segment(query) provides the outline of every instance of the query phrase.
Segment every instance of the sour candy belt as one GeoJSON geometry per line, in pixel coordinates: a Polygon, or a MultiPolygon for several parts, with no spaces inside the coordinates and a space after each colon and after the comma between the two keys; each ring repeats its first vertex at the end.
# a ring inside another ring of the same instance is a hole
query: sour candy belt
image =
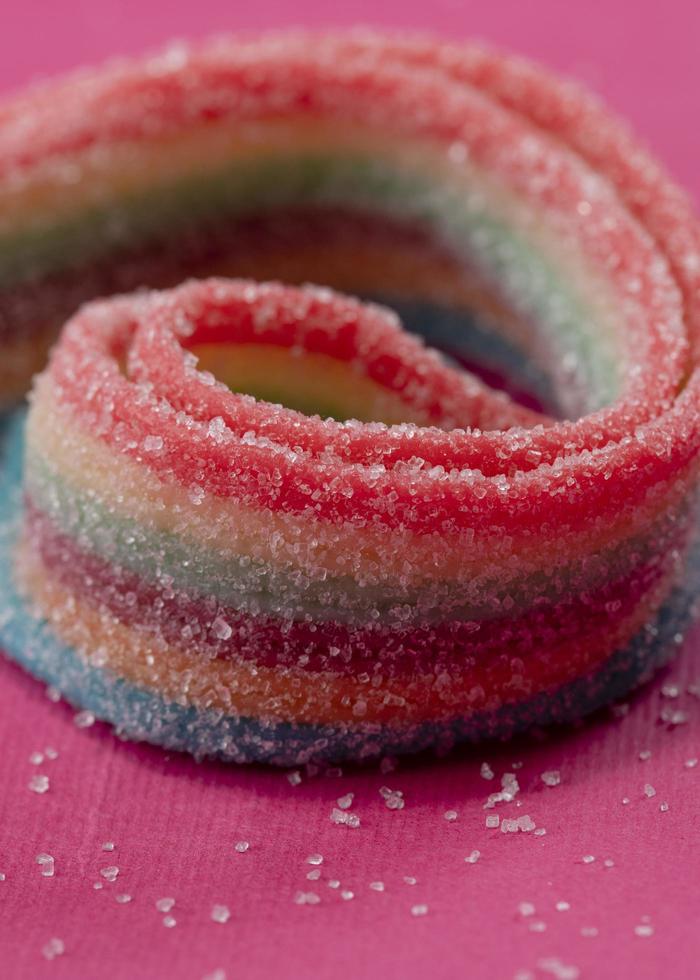
{"type": "Polygon", "coordinates": [[[144,292],[89,304],[69,321],[33,394],[26,432],[22,531],[14,550],[17,605],[1,638],[18,660],[130,736],[229,759],[278,762],[365,757],[512,733],[536,724],[575,719],[626,692],[673,652],[688,625],[692,595],[699,426],[697,354],[700,240],[688,203],[621,128],[585,95],[530,66],[477,48],[359,34],[318,38],[300,35],[215,43],[83,75],[18,100],[0,112],[0,308],[14,391],[25,383],[19,366],[76,301],[117,287],[170,284],[193,272],[217,276],[161,292],[144,292]],[[452,361],[421,345],[388,310],[329,291],[221,278],[225,274],[320,282],[392,305],[452,361]],[[493,391],[454,362],[495,370],[513,396],[493,391]]]}

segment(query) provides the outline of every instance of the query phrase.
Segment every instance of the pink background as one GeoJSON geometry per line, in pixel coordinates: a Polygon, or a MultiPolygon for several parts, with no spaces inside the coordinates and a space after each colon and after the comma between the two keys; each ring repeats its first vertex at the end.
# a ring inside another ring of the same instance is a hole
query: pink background
{"type": "MultiPolygon", "coordinates": [[[[222,968],[228,980],[270,978],[501,978],[553,976],[567,964],[585,978],[695,978],[700,969],[700,859],[698,833],[700,770],[683,764],[700,753],[700,702],[686,687],[700,678],[698,632],[673,667],[632,701],[626,718],[598,717],[577,731],[552,733],[547,740],[461,753],[441,762],[403,762],[388,776],[374,770],[311,778],[292,788],[282,772],[203,765],[120,742],[102,725],[79,731],[68,707],[49,703],[41,686],[0,660],[0,873],[0,974],[5,980],[55,978],[134,980],[198,980],[222,968]],[[519,801],[497,809],[502,816],[530,815],[547,836],[485,830],[483,801],[497,787],[478,775],[485,758],[499,775],[521,761],[519,801]],[[353,791],[360,829],[336,828],[328,818],[335,799],[353,791]],[[405,810],[389,812],[377,792],[384,783],[405,793],[405,810]],[[154,901],[174,896],[176,927],[165,929],[154,901]],[[320,881],[306,881],[306,857],[317,851],[324,856],[320,881]],[[40,950],[51,937],[63,939],[66,954],[47,963],[40,950]],[[100,868],[113,864],[120,867],[118,882],[93,890],[100,868]],[[42,851],[55,856],[55,878],[42,878],[34,857],[42,851]],[[672,727],[657,720],[662,708],[681,708],[687,723],[672,727]],[[42,796],[28,791],[28,780],[37,772],[50,776],[50,790],[42,796]],[[50,745],[59,758],[34,767],[28,756],[50,745]],[[231,920],[220,925],[209,918],[213,903],[230,906],[231,920]],[[292,899],[298,890],[317,892],[321,904],[298,906],[292,899]],[[538,774],[561,769],[562,785],[547,789],[538,774]],[[663,684],[679,684],[677,700],[663,696],[663,684]],[[411,905],[428,904],[426,916],[412,917],[411,905]],[[483,855],[474,866],[463,860],[476,847],[483,855]],[[634,926],[649,924],[654,934],[638,936],[634,926]],[[251,842],[246,854],[233,850],[239,839],[251,842]],[[352,900],[327,885],[337,878],[352,900]],[[517,909],[525,901],[537,910],[527,917],[517,909]],[[368,888],[376,879],[386,882],[384,893],[368,888]],[[443,819],[447,808],[459,811],[455,822],[443,819]],[[646,782],[658,791],[652,799],[643,795],[646,782]],[[133,896],[129,905],[115,902],[122,892],[133,896]],[[110,839],[118,845],[111,854],[100,849],[110,839]]],[[[696,197],[700,196],[700,146],[697,138],[700,82],[700,5],[693,0],[563,0],[345,4],[222,0],[6,0],[0,38],[0,89],[119,52],[135,52],[173,37],[288,24],[320,25],[366,23],[431,29],[455,37],[478,35],[585,79],[634,122],[641,135],[696,197]]]]}

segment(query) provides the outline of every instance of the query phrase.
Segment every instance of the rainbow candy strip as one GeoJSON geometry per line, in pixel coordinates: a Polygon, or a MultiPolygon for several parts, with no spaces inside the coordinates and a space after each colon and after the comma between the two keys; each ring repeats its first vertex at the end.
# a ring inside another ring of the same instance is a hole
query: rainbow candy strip
{"type": "Polygon", "coordinates": [[[299,35],[211,44],[69,80],[53,90],[50,119],[39,92],[0,111],[0,320],[17,366],[65,306],[107,288],[178,281],[184,270],[314,279],[419,311],[412,325],[463,362],[477,356],[533,382],[548,414],[528,408],[454,367],[405,331],[390,311],[325,290],[213,278],[87,305],[69,321],[34,389],[25,435],[23,522],[15,554],[15,582],[46,625],[24,613],[7,643],[16,659],[131,735],[198,753],[289,764],[313,758],[356,758],[514,732],[534,723],[576,718],[628,690],[671,652],[689,620],[700,424],[696,342],[700,237],[686,201],[588,98],[531,67],[483,50],[360,34],[314,38],[299,35]]]}

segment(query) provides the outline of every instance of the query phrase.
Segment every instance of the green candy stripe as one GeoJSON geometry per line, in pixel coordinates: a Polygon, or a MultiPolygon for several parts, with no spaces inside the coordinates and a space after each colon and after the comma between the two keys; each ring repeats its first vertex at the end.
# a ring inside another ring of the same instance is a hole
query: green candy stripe
{"type": "Polygon", "coordinates": [[[114,513],[67,482],[34,453],[28,452],[25,464],[25,484],[31,500],[64,533],[80,542],[80,546],[148,581],[204,598],[212,597],[228,608],[255,614],[265,614],[298,620],[334,621],[356,626],[376,621],[376,609],[385,625],[406,625],[405,606],[424,623],[434,619],[485,620],[527,609],[536,597],[563,599],[586,588],[591,590],[625,574],[658,552],[659,542],[678,532],[679,515],[661,516],[642,538],[634,538],[593,558],[574,560],[559,570],[557,592],[553,595],[551,570],[520,573],[509,580],[490,575],[468,582],[428,583],[401,591],[398,584],[362,586],[351,576],[329,576],[320,582],[289,565],[276,568],[247,556],[225,557],[186,537],[149,527],[114,513]]]}
{"type": "Polygon", "coordinates": [[[306,154],[297,156],[272,156],[251,161],[234,161],[216,172],[188,176],[166,185],[151,187],[54,223],[48,221],[0,240],[0,288],[61,271],[86,267],[97,257],[127,254],[135,245],[175,240],[181,235],[286,206],[349,207],[420,224],[459,256],[468,257],[523,316],[537,320],[547,334],[543,348],[551,365],[561,362],[560,351],[566,351],[578,375],[575,394],[563,392],[565,400],[586,398],[587,412],[613,401],[619,389],[615,337],[599,326],[584,296],[568,282],[564,270],[543,255],[540,247],[513,230],[483,194],[471,196],[451,186],[438,187],[426,174],[397,167],[392,161],[358,155],[306,154]]]}

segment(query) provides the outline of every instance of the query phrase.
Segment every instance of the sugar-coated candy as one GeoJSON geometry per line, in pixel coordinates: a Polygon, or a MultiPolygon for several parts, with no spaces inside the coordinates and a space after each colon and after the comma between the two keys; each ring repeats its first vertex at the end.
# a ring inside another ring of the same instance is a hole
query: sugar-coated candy
{"type": "Polygon", "coordinates": [[[26,424],[19,411],[7,425],[0,504],[7,529],[0,542],[0,644],[78,707],[129,735],[203,756],[291,765],[319,759],[359,759],[512,734],[534,725],[573,720],[625,694],[674,652],[691,620],[696,576],[699,414],[700,234],[688,202],[618,123],[584,93],[528,64],[484,49],[360,31],[324,37],[294,33],[249,40],[222,39],[84,73],[19,97],[0,109],[0,329],[4,402],[19,395],[61,322],[69,320],[33,389],[26,424]]]}

